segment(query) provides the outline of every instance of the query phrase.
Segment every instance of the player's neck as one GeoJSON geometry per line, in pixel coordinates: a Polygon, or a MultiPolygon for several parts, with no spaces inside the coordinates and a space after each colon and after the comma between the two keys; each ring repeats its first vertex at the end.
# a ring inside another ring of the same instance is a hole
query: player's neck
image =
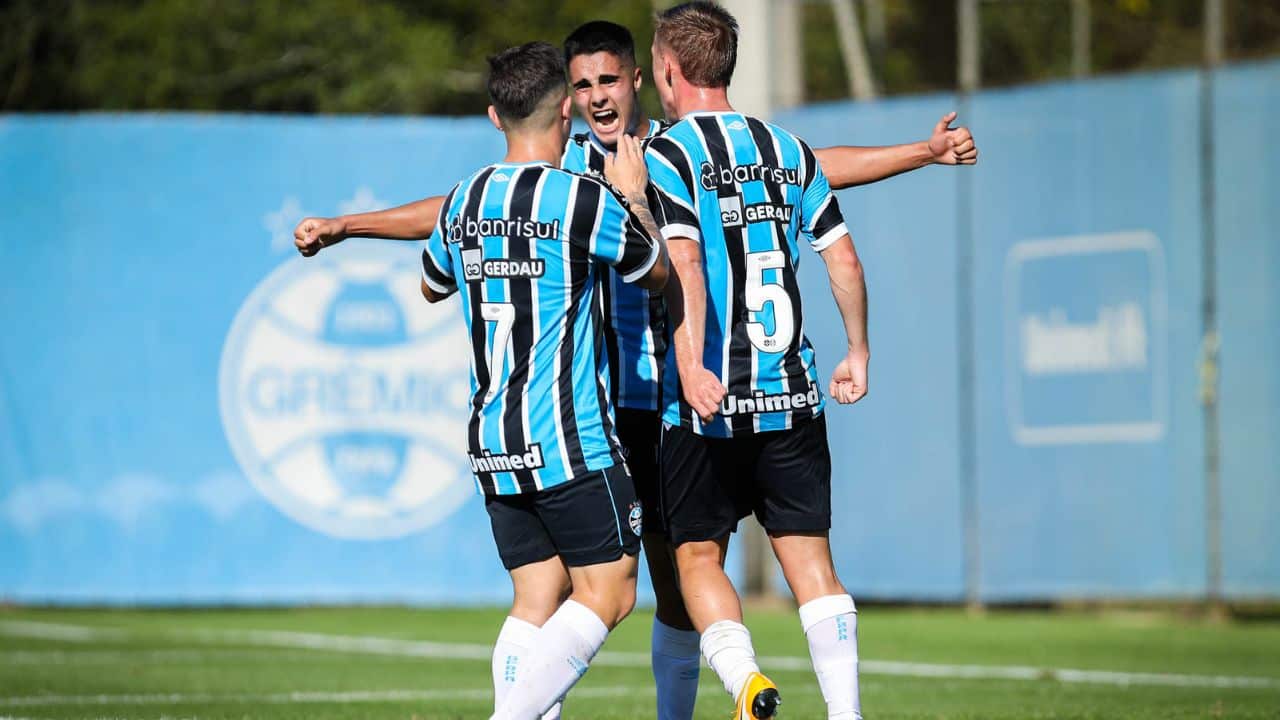
{"type": "Polygon", "coordinates": [[[637,108],[633,116],[633,121],[630,127],[630,131],[635,137],[643,139],[648,136],[649,132],[650,120],[646,113],[640,109],[637,102],[637,108]]]}
{"type": "Polygon", "coordinates": [[[544,162],[557,166],[562,156],[564,143],[560,135],[554,129],[548,132],[536,133],[506,133],[507,151],[503,159],[504,163],[521,163],[544,162]]]}
{"type": "Polygon", "coordinates": [[[727,96],[727,87],[699,87],[685,84],[676,89],[675,108],[679,117],[695,112],[733,111],[727,96]]]}

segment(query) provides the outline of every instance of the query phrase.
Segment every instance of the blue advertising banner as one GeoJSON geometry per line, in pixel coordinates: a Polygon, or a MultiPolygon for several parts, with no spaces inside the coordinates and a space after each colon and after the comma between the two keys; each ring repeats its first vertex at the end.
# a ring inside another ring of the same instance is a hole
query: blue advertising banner
{"type": "Polygon", "coordinates": [[[292,249],[292,227],[302,216],[366,210],[441,193],[482,158],[501,156],[501,137],[484,121],[132,116],[128,117],[7,118],[0,125],[0,180],[7,189],[2,212],[24,232],[0,242],[6,339],[0,350],[0,479],[0,595],[18,601],[221,602],[360,601],[503,602],[510,594],[462,450],[467,376],[465,337],[453,305],[428,306],[419,295],[419,244],[354,240],[306,260],[292,249]]]}
{"type": "MultiPolygon", "coordinates": [[[[302,217],[382,208],[445,192],[462,175],[502,153],[502,137],[484,120],[265,117],[222,115],[0,116],[0,209],[10,230],[0,241],[0,600],[27,602],[192,603],[411,602],[443,604],[503,603],[510,592],[462,451],[468,364],[455,304],[427,305],[418,292],[419,243],[354,239],[304,260],[293,250],[291,228],[302,217]]],[[[1275,273],[1279,147],[1280,62],[1222,70],[1208,86],[1199,73],[1181,72],[979,93],[962,107],[983,151],[975,168],[932,168],[839,194],[869,280],[872,343],[871,394],[854,408],[832,406],[834,550],[842,578],[859,598],[1022,600],[1073,597],[1202,597],[1209,589],[1202,373],[1220,369],[1223,584],[1228,597],[1280,596],[1280,454],[1273,439],[1280,426],[1280,284],[1275,273]],[[1214,190],[1219,336],[1205,343],[1203,321],[1204,182],[1214,190]],[[1199,154],[1203,92],[1213,101],[1211,178],[1199,154]]],[[[895,143],[922,138],[957,99],[936,96],[796,109],[774,119],[814,145],[895,143]]],[[[816,346],[823,383],[844,351],[844,331],[819,258],[806,252],[800,272],[807,334],[816,346]]]]}
{"type": "Polygon", "coordinates": [[[1199,81],[1195,73],[1173,73],[985,93],[974,98],[972,120],[988,150],[973,178],[976,480],[980,596],[992,600],[1104,596],[1195,596],[1205,592],[1204,453],[1198,366],[1201,342],[1201,182],[1198,155],[1170,149],[1199,146],[1199,81]]]}

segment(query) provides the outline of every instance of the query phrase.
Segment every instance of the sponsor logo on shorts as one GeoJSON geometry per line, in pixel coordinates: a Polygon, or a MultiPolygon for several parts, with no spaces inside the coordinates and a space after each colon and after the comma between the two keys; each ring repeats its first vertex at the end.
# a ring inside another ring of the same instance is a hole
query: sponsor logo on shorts
{"type": "Polygon", "coordinates": [[[634,501],[629,505],[628,519],[629,525],[633,533],[637,536],[642,535],[643,523],[643,513],[641,505],[639,501],[634,501]]]}
{"type": "Polygon", "coordinates": [[[528,451],[523,453],[513,453],[497,454],[486,450],[480,455],[468,453],[472,471],[478,473],[510,472],[516,470],[528,470],[544,468],[544,458],[540,442],[530,445],[528,451]]]}
{"type": "Polygon", "coordinates": [[[767,394],[757,392],[748,398],[730,394],[725,396],[721,405],[721,415],[726,416],[785,411],[815,407],[821,402],[821,395],[816,384],[811,382],[807,393],[789,393],[767,394]]]}

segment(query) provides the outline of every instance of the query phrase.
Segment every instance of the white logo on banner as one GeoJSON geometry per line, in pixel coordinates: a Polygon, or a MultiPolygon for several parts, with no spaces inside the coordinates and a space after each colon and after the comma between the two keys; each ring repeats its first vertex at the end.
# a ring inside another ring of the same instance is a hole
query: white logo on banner
{"type": "Polygon", "coordinates": [[[467,336],[452,306],[429,306],[419,294],[420,254],[402,246],[351,241],[312,259],[294,258],[277,267],[247,298],[235,319],[224,346],[220,372],[221,415],[234,456],[260,492],[287,515],[320,532],[344,538],[374,539],[402,536],[431,526],[450,516],[474,491],[466,461],[465,429],[469,394],[467,336]]]}
{"type": "Polygon", "coordinates": [[[1100,307],[1096,321],[1077,324],[1068,321],[1064,310],[1058,308],[1042,315],[1026,314],[1021,321],[1023,366],[1028,375],[1067,374],[1089,372],[1108,372],[1148,369],[1146,320],[1142,307],[1135,302],[1125,302],[1117,305],[1100,307]]]}
{"type": "Polygon", "coordinates": [[[1014,439],[1023,446],[1157,441],[1164,436],[1167,421],[1168,363],[1167,283],[1163,247],[1153,233],[1142,230],[1022,241],[1012,245],[1006,257],[1004,272],[1005,318],[1005,398],[1007,415],[1014,439]]]}

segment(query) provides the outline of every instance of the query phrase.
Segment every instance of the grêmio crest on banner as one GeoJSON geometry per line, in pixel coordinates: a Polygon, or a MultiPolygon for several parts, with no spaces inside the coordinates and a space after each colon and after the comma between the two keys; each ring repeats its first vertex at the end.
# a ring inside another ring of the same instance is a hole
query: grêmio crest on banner
{"type": "Polygon", "coordinates": [[[450,517],[473,493],[474,483],[465,459],[465,426],[469,392],[468,353],[457,351],[469,341],[452,304],[428,305],[419,293],[420,251],[406,244],[350,240],[315,257],[287,259],[262,281],[243,303],[226,338],[220,366],[221,419],[234,456],[257,489],[285,514],[316,531],[346,539],[397,538],[430,527],[450,517]]]}

